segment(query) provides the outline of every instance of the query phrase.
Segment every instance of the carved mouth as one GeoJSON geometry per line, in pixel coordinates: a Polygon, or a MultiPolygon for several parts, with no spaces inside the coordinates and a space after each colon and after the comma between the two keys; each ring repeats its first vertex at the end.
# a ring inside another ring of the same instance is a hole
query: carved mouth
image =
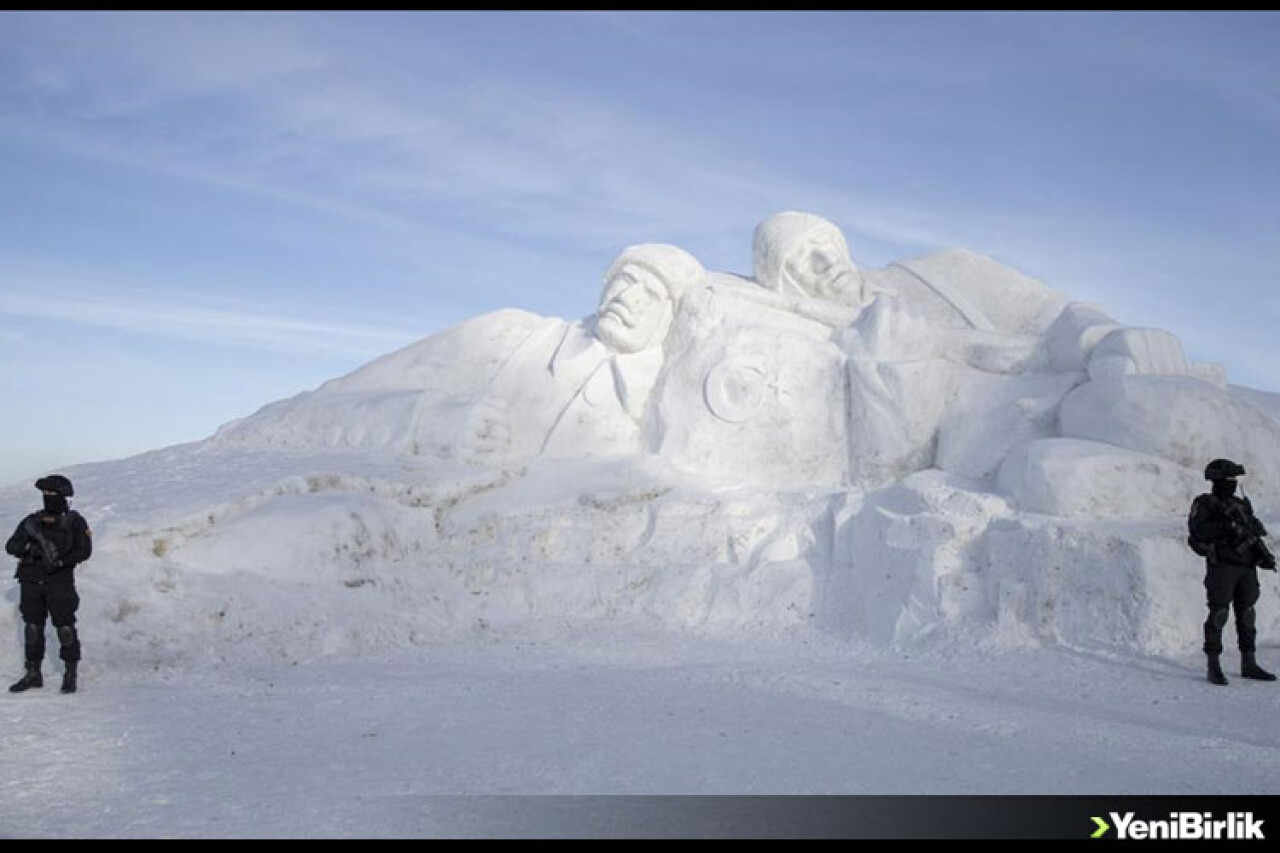
{"type": "Polygon", "coordinates": [[[634,327],[634,319],[628,310],[624,307],[615,303],[612,303],[602,310],[600,317],[601,320],[611,317],[628,328],[634,327]]]}

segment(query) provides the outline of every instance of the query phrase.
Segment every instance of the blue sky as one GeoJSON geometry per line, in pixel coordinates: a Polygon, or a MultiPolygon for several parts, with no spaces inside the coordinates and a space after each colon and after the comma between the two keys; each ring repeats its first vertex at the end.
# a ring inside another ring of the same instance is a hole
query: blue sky
{"type": "Polygon", "coordinates": [[[626,244],[670,241],[694,253],[708,268],[748,273],[753,226],[783,208],[818,212],[842,225],[858,264],[873,267],[947,246],[965,246],[1013,266],[1129,324],[1172,330],[1193,358],[1225,364],[1230,381],[1276,392],[1280,318],[1280,13],[913,12],[663,13],[658,12],[0,13],[0,399],[0,483],[208,436],[218,427],[470,316],[509,305],[568,318],[591,313],[606,266],[626,244]]]}

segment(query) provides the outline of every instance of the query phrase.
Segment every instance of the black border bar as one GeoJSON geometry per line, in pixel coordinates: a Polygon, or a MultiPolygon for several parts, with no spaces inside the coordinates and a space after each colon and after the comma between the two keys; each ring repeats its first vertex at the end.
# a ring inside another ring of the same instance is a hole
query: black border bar
{"type": "Polygon", "coordinates": [[[420,838],[625,839],[955,839],[1088,840],[1096,843],[1119,840],[1113,816],[1133,813],[1136,820],[1172,822],[1170,814],[1192,812],[1214,821],[1228,821],[1237,828],[1260,821],[1265,840],[1280,839],[1280,808],[1273,796],[852,796],[488,795],[466,796],[395,795],[365,801],[385,818],[378,833],[420,838]]]}

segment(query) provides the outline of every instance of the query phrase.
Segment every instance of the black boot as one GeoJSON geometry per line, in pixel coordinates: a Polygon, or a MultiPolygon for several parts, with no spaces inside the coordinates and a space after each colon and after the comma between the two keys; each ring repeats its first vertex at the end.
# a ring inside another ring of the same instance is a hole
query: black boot
{"type": "Polygon", "coordinates": [[[9,687],[9,692],[16,693],[22,692],[31,688],[39,688],[43,686],[43,682],[42,675],[39,663],[27,662],[25,675],[18,681],[9,687]]]}
{"type": "Polygon", "coordinates": [[[77,688],[77,672],[78,662],[74,661],[69,661],[65,663],[65,669],[61,687],[61,693],[66,694],[75,693],[77,688]]]}
{"type": "Polygon", "coordinates": [[[1229,684],[1228,680],[1223,672],[1221,668],[1219,655],[1212,654],[1208,655],[1207,678],[1210,683],[1217,685],[1225,685],[1229,684]]]}
{"type": "Polygon", "coordinates": [[[1255,658],[1255,653],[1251,652],[1242,652],[1242,668],[1241,673],[1244,678],[1265,681],[1275,681],[1277,676],[1267,671],[1258,665],[1255,658]]]}
{"type": "Polygon", "coordinates": [[[61,646],[60,651],[60,656],[65,666],[64,676],[61,687],[61,693],[76,693],[77,683],[77,668],[80,657],[80,647],[77,629],[72,625],[60,625],[56,628],[61,646]]]}

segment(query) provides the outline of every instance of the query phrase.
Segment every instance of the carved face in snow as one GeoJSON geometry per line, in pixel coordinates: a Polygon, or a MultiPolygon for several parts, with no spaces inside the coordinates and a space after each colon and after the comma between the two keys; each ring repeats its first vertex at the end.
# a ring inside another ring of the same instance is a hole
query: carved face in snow
{"type": "Polygon", "coordinates": [[[611,349],[624,353],[637,352],[662,344],[673,317],[673,305],[667,287],[654,272],[636,263],[624,263],[610,276],[602,295],[596,326],[596,335],[611,349]]]}
{"type": "Polygon", "coordinates": [[[808,234],[787,251],[783,264],[783,275],[791,284],[812,297],[842,302],[851,301],[858,291],[859,279],[856,268],[848,256],[844,241],[831,231],[824,229],[808,234]]]}
{"type": "Polygon", "coordinates": [[[759,225],[755,232],[753,250],[756,280],[767,289],[847,304],[862,303],[862,283],[860,274],[850,257],[846,241],[838,228],[826,219],[810,214],[789,211],[777,214],[759,225]]]}
{"type": "Polygon", "coordinates": [[[678,247],[666,244],[641,244],[626,248],[615,260],[606,274],[596,321],[596,335],[607,346],[618,353],[635,353],[662,345],[684,293],[705,276],[705,269],[693,256],[678,247]]]}

